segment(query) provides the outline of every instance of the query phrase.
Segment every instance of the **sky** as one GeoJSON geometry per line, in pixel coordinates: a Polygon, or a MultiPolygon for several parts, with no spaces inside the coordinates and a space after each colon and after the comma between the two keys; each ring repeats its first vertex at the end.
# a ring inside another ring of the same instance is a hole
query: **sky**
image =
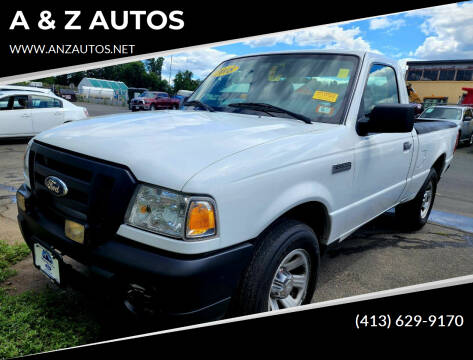
{"type": "MultiPolygon", "coordinates": [[[[178,71],[191,70],[196,78],[201,80],[221,62],[233,56],[264,52],[292,50],[326,49],[366,50],[382,54],[397,60],[404,69],[407,61],[420,60],[473,59],[473,1],[458,3],[410,11],[392,15],[381,16],[363,20],[356,20],[339,24],[322,25],[281,34],[265,36],[257,39],[215,47],[202,48],[197,50],[172,55],[172,62],[171,77],[178,71]]],[[[163,66],[163,76],[168,79],[170,72],[170,56],[166,56],[163,66]]]]}

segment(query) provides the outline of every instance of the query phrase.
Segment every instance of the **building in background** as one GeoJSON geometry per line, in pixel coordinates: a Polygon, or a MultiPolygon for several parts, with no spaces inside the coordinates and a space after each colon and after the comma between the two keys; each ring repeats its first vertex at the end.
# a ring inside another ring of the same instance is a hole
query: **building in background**
{"type": "Polygon", "coordinates": [[[436,104],[457,104],[461,102],[466,91],[461,88],[473,88],[473,59],[471,60],[417,61],[407,62],[406,82],[411,84],[414,90],[425,105],[436,104]]]}
{"type": "Polygon", "coordinates": [[[87,98],[98,98],[111,100],[115,100],[119,102],[127,102],[128,98],[128,88],[126,84],[120,81],[113,81],[109,80],[99,79],[84,77],[80,82],[78,86],[79,94],[87,98]]]}

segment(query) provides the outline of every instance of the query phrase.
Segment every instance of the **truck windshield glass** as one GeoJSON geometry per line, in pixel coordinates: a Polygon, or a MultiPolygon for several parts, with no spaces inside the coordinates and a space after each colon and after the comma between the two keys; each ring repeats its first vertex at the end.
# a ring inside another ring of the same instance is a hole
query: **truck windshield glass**
{"type": "MultiPolygon", "coordinates": [[[[358,57],[350,55],[316,54],[273,54],[247,57],[227,61],[218,66],[205,80],[189,99],[189,102],[198,101],[212,107],[215,111],[236,112],[267,115],[270,110],[255,106],[240,106],[230,105],[235,103],[268,104],[301,115],[313,121],[340,124],[358,65],[358,57]]],[[[273,116],[285,117],[289,118],[294,117],[282,112],[274,112],[273,116]]]]}
{"type": "Polygon", "coordinates": [[[439,119],[460,120],[462,115],[462,111],[461,109],[442,107],[429,107],[431,108],[426,109],[422,115],[419,117],[424,118],[439,119]]]}
{"type": "Polygon", "coordinates": [[[154,98],[156,95],[156,93],[148,92],[143,92],[143,93],[139,95],[139,97],[146,98],[154,98]]]}

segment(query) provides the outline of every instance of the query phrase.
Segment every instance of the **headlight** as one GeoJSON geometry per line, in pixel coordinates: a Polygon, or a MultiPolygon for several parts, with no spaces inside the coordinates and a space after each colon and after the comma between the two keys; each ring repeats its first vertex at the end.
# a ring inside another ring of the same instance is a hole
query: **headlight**
{"type": "Polygon", "coordinates": [[[31,139],[28,144],[26,150],[24,154],[23,163],[24,161],[24,176],[27,187],[31,189],[30,179],[29,174],[29,156],[31,147],[33,140],[34,139],[31,139]]]}
{"type": "Polygon", "coordinates": [[[160,234],[186,239],[202,238],[212,236],[216,234],[216,223],[215,206],[212,199],[200,197],[196,198],[158,187],[140,184],[138,187],[127,211],[125,219],[126,224],[160,234]]]}

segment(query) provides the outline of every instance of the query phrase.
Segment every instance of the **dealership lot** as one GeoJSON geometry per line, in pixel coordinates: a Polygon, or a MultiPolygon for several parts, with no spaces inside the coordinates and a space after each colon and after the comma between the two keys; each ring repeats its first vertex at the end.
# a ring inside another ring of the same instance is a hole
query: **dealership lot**
{"type": "MultiPolygon", "coordinates": [[[[315,295],[313,301],[321,301],[454,277],[473,273],[473,234],[430,223],[420,231],[413,233],[400,233],[396,228],[392,214],[386,214],[365,226],[345,241],[328,249],[322,259],[318,290],[315,295]]],[[[4,142],[0,146],[0,237],[11,243],[21,241],[21,237],[16,221],[15,189],[22,184],[22,157],[26,145],[26,141],[4,142]]],[[[473,147],[461,147],[456,153],[451,167],[440,183],[434,209],[443,212],[457,214],[473,218],[473,147]]],[[[10,287],[12,292],[41,288],[48,282],[32,265],[30,257],[16,265],[19,274],[10,279],[10,287]]],[[[87,107],[90,115],[102,115],[113,112],[127,112],[128,108],[93,104],[77,104],[87,107]]]]}

